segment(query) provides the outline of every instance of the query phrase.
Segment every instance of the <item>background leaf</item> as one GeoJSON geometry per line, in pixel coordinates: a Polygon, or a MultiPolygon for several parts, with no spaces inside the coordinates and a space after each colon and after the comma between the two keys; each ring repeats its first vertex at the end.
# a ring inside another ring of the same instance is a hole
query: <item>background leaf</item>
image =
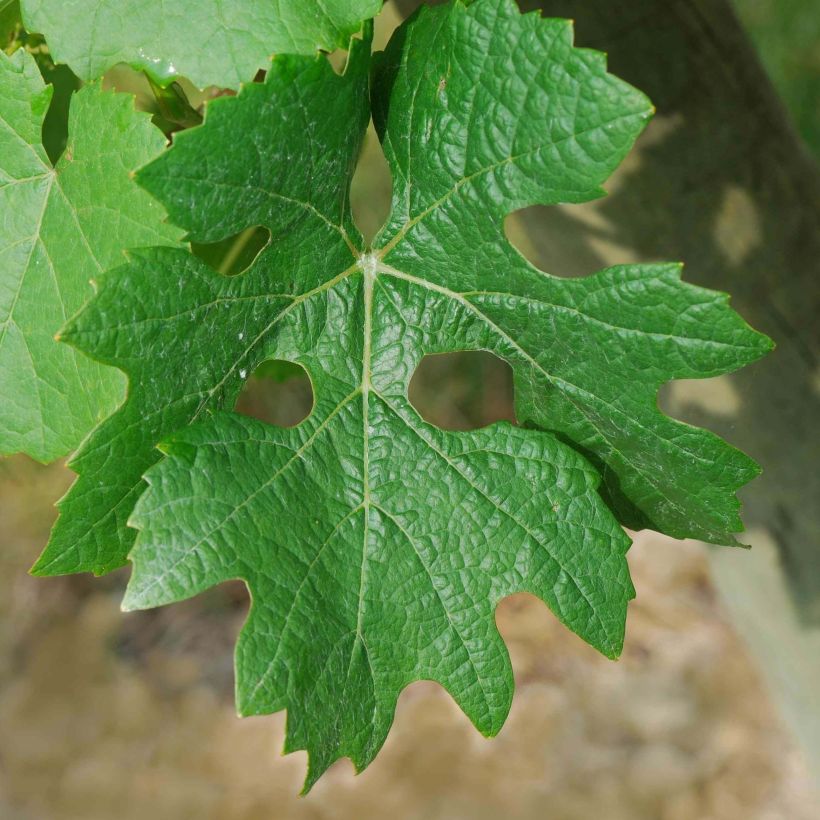
{"type": "Polygon", "coordinates": [[[0,453],[25,452],[41,461],[51,461],[75,448],[88,431],[114,410],[124,393],[122,375],[54,342],[54,335],[91,295],[90,279],[123,259],[124,247],[174,243],[180,232],[162,223],[163,209],[135,185],[128,173],[160,152],[165,140],[144,115],[134,112],[132,97],[103,92],[96,86],[88,86],[72,97],[68,146],[53,167],[40,140],[53,89],[43,83],[33,57],[21,49],[10,58],[0,53],[0,242],[0,393],[5,397],[0,407],[0,453]]]}
{"type": "Polygon", "coordinates": [[[59,0],[22,0],[23,17],[27,28],[45,35],[55,60],[66,63],[84,80],[95,79],[120,61],[151,74],[161,84],[176,76],[184,76],[200,87],[211,85],[236,88],[241,81],[250,81],[258,69],[265,67],[272,54],[283,52],[308,54],[320,49],[347,48],[350,36],[361,28],[362,21],[378,13],[383,0],[199,0],[147,0],[76,0],[68,4],[59,0]]]}

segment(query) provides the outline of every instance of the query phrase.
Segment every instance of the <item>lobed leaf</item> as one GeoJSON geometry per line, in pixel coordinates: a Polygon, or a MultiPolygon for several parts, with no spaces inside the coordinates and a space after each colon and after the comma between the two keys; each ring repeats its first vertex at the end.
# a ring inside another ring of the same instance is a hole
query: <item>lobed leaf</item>
{"type": "Polygon", "coordinates": [[[772,345],[727,307],[727,296],[680,282],[680,266],[667,264],[617,266],[584,279],[560,279],[536,270],[504,239],[503,218],[512,211],[529,205],[580,202],[602,195],[600,185],[623,158],[653,111],[648,99],[606,73],[603,54],[573,47],[570,22],[517,14],[513,2],[490,0],[465,8],[461,4],[429,10],[391,42],[376,73],[374,117],[394,180],[392,215],[376,241],[397,308],[412,329],[420,315],[447,316],[441,332],[457,329],[470,347],[490,350],[510,363],[514,371],[517,419],[554,432],[588,457],[603,474],[605,496],[624,524],[637,528],[648,526],[673,536],[731,545],[742,528],[735,491],[759,472],[753,461],[715,436],[664,416],[657,407],[657,389],[671,379],[709,377],[734,370],[761,357],[772,345]]]}
{"type": "Polygon", "coordinates": [[[129,400],[91,436],[75,462],[80,476],[64,503],[52,548],[57,565],[105,571],[126,561],[133,536],[126,519],[139,530],[126,609],[177,602],[232,577],[246,580],[254,602],[237,648],[237,700],[243,715],[289,709],[287,749],[309,750],[309,785],[339,756],[367,766],[385,739],[401,688],[420,677],[440,681],[485,735],[499,731],[510,705],[513,676],[492,616],[500,598],[523,589],[540,597],[567,626],[611,658],[621,651],[627,602],[633,595],[625,555],[629,542],[598,490],[600,466],[608,499],[624,518],[640,517],[668,531],[728,540],[739,526],[734,490],[755,471],[750,460],[713,436],[662,416],[654,402],[659,385],[672,378],[715,375],[757,358],[769,347],[716,294],[681,283],[677,265],[619,266],[584,279],[564,280],[536,270],[506,242],[502,221],[511,210],[535,203],[581,202],[596,196],[652,114],[645,96],[607,74],[602,55],[573,47],[569,23],[520,14],[512,0],[480,0],[424,9],[401,27],[373,69],[372,110],[395,182],[391,216],[371,248],[363,247],[346,200],[368,113],[369,42],[356,41],[343,77],[323,58],[278,56],[264,82],[212,103],[202,126],[177,135],[173,148],[141,171],[138,177],[194,242],[214,242],[258,225],[270,230],[271,241],[244,275],[224,277],[179,248],[143,250],[102,280],[97,298],[64,331],[67,341],[129,374],[129,400]],[[518,416],[541,429],[498,424],[470,433],[444,432],[424,422],[406,398],[411,375],[425,353],[487,348],[510,362],[515,372],[518,416]],[[272,357],[299,363],[311,376],[316,402],[310,417],[293,429],[281,429],[226,412],[252,370],[272,357]]]}

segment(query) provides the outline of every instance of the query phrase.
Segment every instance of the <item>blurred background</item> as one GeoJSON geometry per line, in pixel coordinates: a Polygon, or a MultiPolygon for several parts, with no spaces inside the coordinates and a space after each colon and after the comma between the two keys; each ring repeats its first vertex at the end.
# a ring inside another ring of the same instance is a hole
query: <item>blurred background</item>
{"type": "MultiPolygon", "coordinates": [[[[731,292],[735,308],[778,342],[777,354],[736,376],[668,385],[659,402],[673,416],[712,428],[762,462],[766,472],[743,493],[752,552],[713,548],[639,532],[628,557],[638,595],[630,609],[625,653],[619,662],[607,661],[558,624],[543,604],[529,596],[512,596],[500,605],[496,619],[511,653],[518,688],[507,725],[493,741],[482,738],[439,686],[421,681],[404,691],[386,748],[358,778],[347,760],[336,764],[305,799],[297,796],[306,770],[304,753],[280,757],[285,715],[238,720],[233,707],[233,643],[248,609],[243,585],[228,584],[187,602],[144,614],[118,611],[127,569],[104,578],[32,579],[26,572],[47,540],[56,501],[73,479],[62,463],[44,467],[20,457],[0,462],[0,820],[196,820],[538,818],[542,820],[811,820],[820,817],[820,562],[817,333],[820,292],[820,5],[810,0],[543,0],[520,5],[576,20],[577,42],[609,52],[611,70],[648,92],[658,107],[657,118],[608,186],[610,197],[584,206],[527,209],[507,219],[509,241],[538,266],[556,275],[583,275],[615,262],[682,258],[689,280],[731,292]]],[[[510,368],[487,353],[426,357],[411,383],[411,399],[424,418],[447,429],[467,429],[514,417],[510,368]]],[[[248,382],[239,410],[279,425],[297,424],[312,408],[310,384],[297,367],[268,363],[248,382]]],[[[65,140],[65,113],[77,82],[67,69],[51,65],[41,40],[16,26],[16,4],[0,3],[0,46],[32,48],[59,91],[45,130],[49,154],[58,157],[65,140]]],[[[167,132],[195,124],[204,94],[185,86],[161,96],[124,67],[109,73],[107,84],[133,92],[167,132]]],[[[351,194],[358,225],[373,235],[389,207],[390,181],[375,136],[370,132],[351,194]]],[[[229,243],[196,251],[226,272],[241,269],[254,248],[252,238],[238,256],[229,243]]],[[[416,1],[388,3],[376,27],[381,43],[416,1]]]]}

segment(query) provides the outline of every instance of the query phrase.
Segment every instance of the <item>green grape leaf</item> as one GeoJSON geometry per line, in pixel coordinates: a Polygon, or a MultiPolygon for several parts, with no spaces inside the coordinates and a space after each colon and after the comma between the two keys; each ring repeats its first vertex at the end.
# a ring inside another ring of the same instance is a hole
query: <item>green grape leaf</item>
{"type": "Polygon", "coordinates": [[[145,71],[161,84],[183,75],[202,88],[210,85],[233,88],[252,79],[257,70],[266,66],[272,54],[282,52],[304,54],[346,46],[350,36],[381,9],[382,0],[186,0],[73,0],[22,0],[23,18],[27,29],[44,34],[55,60],[67,63],[82,80],[95,79],[119,62],[145,71]]]}
{"type": "Polygon", "coordinates": [[[762,355],[770,344],[729,309],[724,296],[683,284],[675,264],[619,266],[584,279],[560,279],[532,268],[505,240],[502,221],[512,210],[535,203],[581,202],[597,196],[652,114],[645,96],[606,73],[603,55],[573,47],[570,23],[519,13],[513,0],[480,0],[424,9],[401,27],[373,68],[372,109],[394,180],[392,216],[371,247],[363,247],[346,198],[370,108],[368,42],[354,42],[346,72],[338,77],[324,58],[276,57],[265,81],[210,104],[203,126],[177,135],[174,146],[137,176],[194,242],[212,243],[261,225],[272,238],[245,274],[225,277],[179,248],[141,251],[101,280],[98,296],[63,332],[68,342],[129,374],[129,399],[88,441],[75,462],[80,476],[63,505],[61,520],[77,536],[51,545],[51,570],[112,568],[131,558],[134,569],[123,606],[132,609],[179,601],[227,579],[240,578],[251,588],[253,605],[237,646],[237,700],[242,715],[288,709],[287,749],[309,751],[308,786],[341,755],[363,769],[385,739],[401,688],[422,677],[441,682],[485,735],[498,732],[510,707],[512,679],[508,656],[492,619],[498,600],[518,590],[536,594],[570,629],[611,658],[621,651],[627,602],[633,594],[625,557],[629,541],[598,490],[600,463],[609,497],[673,533],[705,533],[727,542],[740,527],[734,490],[756,471],[749,459],[709,434],[667,419],[654,400],[663,381],[724,373],[762,355]],[[409,379],[425,353],[488,349],[513,365],[518,417],[543,429],[498,424],[473,432],[445,432],[423,421],[407,399],[409,379]],[[271,359],[297,362],[311,375],[316,404],[305,422],[286,430],[226,412],[257,365],[271,359]]]}
{"type": "Polygon", "coordinates": [[[133,109],[133,97],[103,92],[96,86],[88,86],[72,97],[69,143],[55,167],[49,160],[42,142],[43,123],[52,97],[52,86],[45,86],[32,56],[19,49],[11,58],[0,53],[0,247],[0,421],[0,453],[25,452],[44,463],[66,454],[123,399],[123,375],[54,342],[54,336],[66,319],[76,313],[92,293],[89,280],[107,268],[122,263],[124,247],[173,243],[180,232],[162,223],[163,209],[133,182],[128,173],[154,157],[165,146],[162,134],[133,109]]]}
{"type": "Polygon", "coordinates": [[[343,79],[336,76],[326,58],[302,58],[283,55],[273,61],[266,84],[250,84],[239,94],[240,105],[225,105],[234,98],[218,98],[207,105],[207,126],[175,134],[175,145],[197,152],[198,175],[214,173],[210,190],[192,211],[195,181],[186,182],[174,207],[196,215],[203,223],[186,227],[193,241],[211,244],[241,231],[230,228],[250,216],[270,228],[273,239],[250,270],[238,277],[223,277],[183,250],[150,249],[132,253],[130,264],[112,275],[99,278],[99,293],[81,316],[62,331],[62,339],[129,374],[130,388],[124,405],[93,432],[70,463],[80,477],[59,504],[60,514],[46,548],[32,572],[47,575],[87,571],[102,574],[124,565],[136,532],[125,524],[144,486],[142,475],[159,457],[158,440],[216,408],[233,405],[245,379],[261,360],[272,311],[290,301],[271,288],[270,268],[289,272],[299,264],[320,284],[326,266],[351,265],[351,251],[346,241],[338,245],[339,230],[308,203],[314,197],[329,199],[337,209],[345,210],[344,196],[369,116],[367,91],[368,49],[356,40],[354,56],[343,79]],[[215,344],[214,326],[229,334],[231,344],[215,344]],[[232,194],[250,198],[245,209],[236,209],[232,194]],[[239,148],[227,158],[216,140],[239,148]],[[242,182],[235,184],[236,164],[244,168],[242,182]],[[260,140],[267,150],[258,153],[252,140],[260,140]],[[249,316],[229,308],[251,307],[249,316]],[[173,370],[174,386],[170,388],[168,367],[173,370]],[[236,135],[245,133],[241,144],[235,142],[236,135]]]}

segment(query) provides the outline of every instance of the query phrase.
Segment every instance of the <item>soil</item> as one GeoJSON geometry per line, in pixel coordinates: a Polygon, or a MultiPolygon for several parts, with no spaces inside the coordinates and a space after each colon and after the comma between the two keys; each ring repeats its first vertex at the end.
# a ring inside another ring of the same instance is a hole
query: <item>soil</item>
{"type": "Polygon", "coordinates": [[[381,754],[366,772],[355,778],[348,760],[337,763],[306,798],[298,796],[307,763],[303,752],[280,758],[285,715],[239,720],[233,709],[232,646],[248,607],[243,585],[228,584],[194,600],[148,613],[122,614],[117,608],[128,570],[103,578],[35,579],[25,574],[45,540],[53,517],[51,502],[69,485],[71,474],[60,465],[44,468],[18,457],[0,464],[0,816],[5,820],[280,820],[395,818],[399,820],[477,820],[502,817],[561,820],[808,820],[819,816],[804,762],[774,711],[759,674],[724,613],[711,582],[703,546],[640,533],[629,556],[638,597],[630,609],[626,650],[620,662],[607,661],[562,627],[539,600],[515,595],[501,604],[496,618],[511,654],[518,687],[510,716],[498,738],[483,739],[440,687],[427,681],[412,685],[401,695],[395,724],[381,754]]]}

